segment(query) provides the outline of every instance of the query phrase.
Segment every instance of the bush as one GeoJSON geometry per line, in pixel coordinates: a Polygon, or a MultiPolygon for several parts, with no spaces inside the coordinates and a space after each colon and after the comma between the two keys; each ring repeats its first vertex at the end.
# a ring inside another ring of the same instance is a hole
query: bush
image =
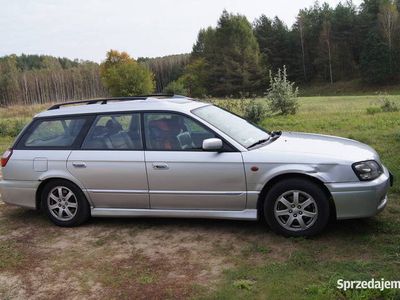
{"type": "Polygon", "coordinates": [[[280,68],[274,76],[270,71],[270,87],[268,90],[267,96],[271,112],[281,114],[283,115],[294,114],[298,111],[298,103],[297,99],[298,95],[298,88],[293,87],[295,83],[290,82],[287,78],[287,73],[285,65],[282,71],[280,68]]]}
{"type": "Polygon", "coordinates": [[[229,111],[234,113],[240,116],[244,117],[246,109],[250,104],[250,103],[255,100],[245,99],[213,99],[207,98],[209,99],[203,99],[203,101],[205,101],[229,111]]]}
{"type": "Polygon", "coordinates": [[[397,105],[396,105],[394,101],[390,101],[386,96],[383,96],[381,100],[381,104],[380,108],[382,112],[397,112],[399,109],[397,105]]]}
{"type": "Polygon", "coordinates": [[[24,127],[26,125],[27,121],[28,120],[22,119],[0,119],[0,136],[3,137],[9,136],[10,137],[16,137],[24,127]]]}
{"type": "Polygon", "coordinates": [[[164,93],[171,94],[188,95],[188,91],[185,87],[182,81],[183,80],[178,79],[169,83],[163,90],[164,93]]]}
{"type": "Polygon", "coordinates": [[[258,123],[264,119],[266,115],[266,109],[264,103],[260,101],[254,100],[253,100],[245,107],[244,114],[244,118],[254,123],[258,123]]]}
{"type": "Polygon", "coordinates": [[[392,101],[388,98],[386,94],[380,94],[378,102],[380,105],[379,107],[373,106],[375,107],[368,107],[367,110],[367,114],[371,114],[372,115],[377,113],[388,112],[395,112],[399,111],[399,108],[394,101],[392,101]]]}

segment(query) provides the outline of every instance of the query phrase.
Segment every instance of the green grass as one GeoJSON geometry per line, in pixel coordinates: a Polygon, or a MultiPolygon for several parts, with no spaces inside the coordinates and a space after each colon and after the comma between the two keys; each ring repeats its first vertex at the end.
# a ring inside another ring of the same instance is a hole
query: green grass
{"type": "Polygon", "coordinates": [[[50,106],[50,104],[48,105],[20,106],[4,107],[0,107],[0,155],[8,148],[11,146],[15,138],[25,125],[29,123],[34,115],[50,106]]]}
{"type": "Polygon", "coordinates": [[[20,248],[16,242],[8,240],[5,240],[0,242],[0,272],[6,270],[10,270],[15,269],[23,265],[24,261],[25,258],[23,253],[20,249],[20,248]]]}
{"type": "Polygon", "coordinates": [[[3,137],[0,136],[0,154],[1,154],[8,148],[12,145],[14,138],[14,137],[7,136],[3,137]]]}

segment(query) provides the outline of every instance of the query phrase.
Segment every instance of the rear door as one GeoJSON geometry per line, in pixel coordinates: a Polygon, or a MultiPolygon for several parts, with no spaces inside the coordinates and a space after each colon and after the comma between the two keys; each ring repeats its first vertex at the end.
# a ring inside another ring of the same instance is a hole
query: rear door
{"type": "Polygon", "coordinates": [[[190,117],[179,114],[166,112],[144,113],[144,123],[146,147],[146,167],[148,175],[151,209],[193,209],[216,210],[244,210],[246,203],[246,189],[244,169],[241,153],[236,151],[226,144],[225,151],[206,152],[202,150],[202,144],[204,139],[216,137],[212,131],[190,117]]]}
{"type": "Polygon", "coordinates": [[[81,150],[73,150],[68,160],[67,167],[72,174],[81,181],[87,190],[95,207],[100,208],[149,208],[149,203],[148,186],[145,166],[141,132],[140,113],[124,113],[122,114],[105,114],[97,116],[82,145],[81,150]]]}

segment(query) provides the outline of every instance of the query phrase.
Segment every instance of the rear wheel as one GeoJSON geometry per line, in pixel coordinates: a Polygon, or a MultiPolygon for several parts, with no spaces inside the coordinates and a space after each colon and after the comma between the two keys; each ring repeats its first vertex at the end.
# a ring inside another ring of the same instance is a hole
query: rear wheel
{"type": "Polygon", "coordinates": [[[82,191],[74,184],[65,180],[55,180],[50,182],[44,187],[42,195],[42,205],[48,216],[52,222],[59,226],[70,227],[79,225],[86,221],[90,216],[88,203],[82,191]]]}
{"type": "Polygon", "coordinates": [[[267,222],[274,231],[285,236],[311,236],[320,233],[325,227],[329,220],[329,200],[327,196],[320,186],[311,181],[298,178],[300,179],[288,179],[277,183],[271,188],[266,197],[264,204],[264,214],[267,222]]]}

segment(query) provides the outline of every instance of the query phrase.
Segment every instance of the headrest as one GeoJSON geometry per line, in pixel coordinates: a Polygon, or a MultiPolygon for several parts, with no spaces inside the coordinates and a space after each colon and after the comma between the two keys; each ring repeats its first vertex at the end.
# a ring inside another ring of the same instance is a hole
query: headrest
{"type": "Polygon", "coordinates": [[[108,120],[105,127],[106,127],[107,133],[108,135],[112,135],[117,133],[121,131],[122,129],[122,125],[116,121],[112,119],[111,119],[109,120],[108,120]]]}
{"type": "Polygon", "coordinates": [[[170,129],[170,125],[168,121],[170,120],[166,119],[161,119],[159,120],[153,120],[149,122],[149,127],[151,128],[155,128],[161,130],[166,131],[170,129]]]}

